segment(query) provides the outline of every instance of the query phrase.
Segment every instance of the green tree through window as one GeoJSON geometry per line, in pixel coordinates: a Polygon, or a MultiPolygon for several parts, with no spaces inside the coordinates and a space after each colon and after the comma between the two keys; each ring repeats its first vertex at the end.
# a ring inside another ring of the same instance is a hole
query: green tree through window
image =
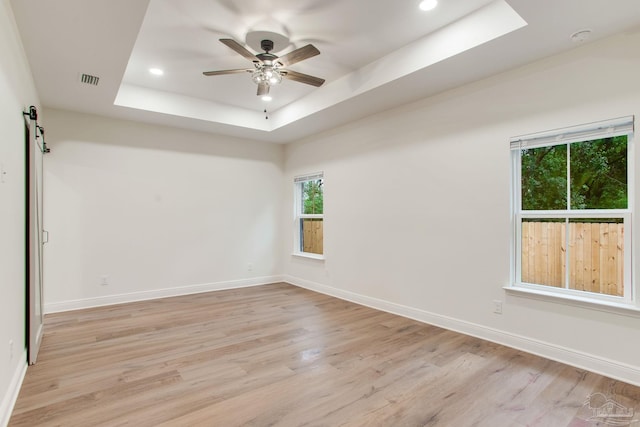
{"type": "Polygon", "coordinates": [[[567,203],[566,199],[567,195],[567,145],[555,146],[526,149],[521,151],[522,167],[522,210],[553,210],[566,209],[567,203]]]}
{"type": "Polygon", "coordinates": [[[521,150],[521,170],[522,210],[609,209],[627,209],[627,135],[563,145],[556,145],[521,150]],[[570,208],[567,201],[567,180],[570,180],[570,208]],[[570,168],[566,168],[568,159],[570,168]]]}
{"type": "Polygon", "coordinates": [[[303,198],[303,214],[323,214],[323,180],[321,179],[311,181],[307,181],[302,184],[303,198]]]}
{"type": "Polygon", "coordinates": [[[578,144],[571,144],[571,209],[627,209],[627,135],[610,138],[606,138],[578,144]]]}

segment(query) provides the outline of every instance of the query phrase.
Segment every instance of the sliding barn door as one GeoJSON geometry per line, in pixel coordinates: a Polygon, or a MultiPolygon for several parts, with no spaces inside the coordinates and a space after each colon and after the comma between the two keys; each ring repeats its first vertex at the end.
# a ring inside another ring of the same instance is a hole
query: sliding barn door
{"type": "Polygon", "coordinates": [[[35,363],[42,338],[44,318],[43,307],[43,212],[42,204],[43,198],[43,155],[42,138],[37,138],[37,125],[35,120],[28,121],[25,128],[27,151],[27,230],[26,234],[27,244],[27,264],[28,268],[27,277],[27,351],[28,363],[31,365],[35,363]]]}

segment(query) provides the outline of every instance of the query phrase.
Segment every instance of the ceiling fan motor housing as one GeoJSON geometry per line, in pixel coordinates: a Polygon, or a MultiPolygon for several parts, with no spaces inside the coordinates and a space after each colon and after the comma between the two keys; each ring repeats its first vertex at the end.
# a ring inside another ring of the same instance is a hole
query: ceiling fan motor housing
{"type": "Polygon", "coordinates": [[[266,52],[273,50],[274,46],[274,42],[271,40],[262,40],[261,43],[261,48],[266,52]]]}

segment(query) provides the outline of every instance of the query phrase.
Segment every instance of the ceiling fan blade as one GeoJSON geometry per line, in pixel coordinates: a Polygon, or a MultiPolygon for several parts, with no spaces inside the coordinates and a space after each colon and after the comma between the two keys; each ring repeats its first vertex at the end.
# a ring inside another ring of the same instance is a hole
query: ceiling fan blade
{"type": "Polygon", "coordinates": [[[307,84],[318,87],[320,87],[325,81],[324,79],[309,75],[289,70],[282,70],[281,73],[284,78],[302,83],[307,84]]]}
{"type": "Polygon", "coordinates": [[[241,55],[249,60],[253,62],[257,62],[257,57],[239,43],[233,39],[219,39],[221,42],[241,55]]]}
{"type": "Polygon", "coordinates": [[[268,94],[269,92],[270,86],[266,83],[260,83],[258,86],[257,92],[257,96],[263,96],[268,94]]]}
{"type": "Polygon", "coordinates": [[[278,58],[277,62],[279,62],[284,66],[289,66],[296,63],[320,54],[320,51],[316,47],[311,44],[302,47],[288,53],[278,58]]]}
{"type": "Polygon", "coordinates": [[[208,76],[223,75],[230,74],[234,74],[248,72],[254,71],[250,69],[229,69],[231,70],[227,70],[209,71],[203,72],[203,75],[208,76]]]}

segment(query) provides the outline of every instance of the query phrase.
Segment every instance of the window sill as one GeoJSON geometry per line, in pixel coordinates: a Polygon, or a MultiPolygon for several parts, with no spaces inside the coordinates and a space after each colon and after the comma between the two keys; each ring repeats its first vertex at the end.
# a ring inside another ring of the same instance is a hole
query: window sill
{"type": "Polygon", "coordinates": [[[636,317],[640,317],[640,307],[627,302],[614,302],[598,300],[592,298],[558,294],[553,292],[516,286],[506,286],[502,288],[509,294],[520,297],[530,298],[547,302],[563,304],[621,315],[636,317]]]}
{"type": "Polygon", "coordinates": [[[292,253],[292,256],[303,258],[313,259],[317,260],[324,261],[325,259],[324,255],[318,254],[309,253],[301,252],[296,252],[292,253]]]}

